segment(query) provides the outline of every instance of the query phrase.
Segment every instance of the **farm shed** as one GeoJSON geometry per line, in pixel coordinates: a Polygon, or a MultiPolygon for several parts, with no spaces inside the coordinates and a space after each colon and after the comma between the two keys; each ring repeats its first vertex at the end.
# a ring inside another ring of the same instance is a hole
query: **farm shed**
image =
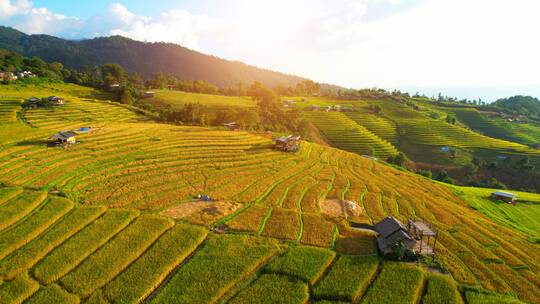
{"type": "Polygon", "coordinates": [[[415,248],[416,242],[413,237],[410,236],[406,227],[402,223],[392,216],[388,216],[374,226],[375,230],[379,233],[379,237],[377,239],[377,243],[380,251],[385,255],[392,253],[392,246],[401,241],[406,248],[412,251],[415,248]]]}
{"type": "Polygon", "coordinates": [[[497,200],[502,201],[508,203],[514,204],[518,196],[512,193],[501,191],[496,191],[491,194],[491,198],[497,200]]]}
{"type": "Polygon", "coordinates": [[[240,130],[240,125],[238,123],[234,122],[229,122],[231,123],[226,123],[224,124],[225,128],[226,128],[231,131],[236,131],[240,130]]]}
{"type": "Polygon", "coordinates": [[[49,96],[47,99],[47,100],[55,105],[60,106],[64,104],[64,99],[56,96],[49,96]]]}
{"type": "Polygon", "coordinates": [[[75,136],[77,135],[75,132],[71,131],[66,131],[64,132],[60,132],[50,137],[60,143],[67,144],[72,144],[76,142],[76,140],[75,136]]]}
{"type": "Polygon", "coordinates": [[[410,236],[411,236],[417,241],[417,245],[414,250],[416,253],[425,254],[434,254],[438,236],[438,233],[436,229],[426,222],[409,220],[407,227],[410,236]]]}
{"type": "Polygon", "coordinates": [[[155,93],[156,92],[151,91],[147,91],[145,92],[144,92],[143,96],[146,98],[150,98],[154,97],[155,93]]]}
{"type": "Polygon", "coordinates": [[[298,151],[300,142],[300,136],[294,136],[290,135],[286,137],[280,137],[276,139],[275,140],[275,149],[287,152],[294,152],[298,151]]]}

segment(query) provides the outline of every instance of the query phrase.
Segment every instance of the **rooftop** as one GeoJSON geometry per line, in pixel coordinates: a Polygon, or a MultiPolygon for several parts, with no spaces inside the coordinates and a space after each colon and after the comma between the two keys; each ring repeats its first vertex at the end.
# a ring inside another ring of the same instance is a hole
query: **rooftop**
{"type": "Polygon", "coordinates": [[[517,195],[512,193],[501,191],[496,191],[491,194],[493,195],[500,196],[504,197],[513,198],[517,197],[517,195]]]}
{"type": "Polygon", "coordinates": [[[391,216],[388,216],[374,226],[376,231],[383,237],[385,238],[398,230],[402,229],[402,230],[406,231],[406,229],[401,222],[400,222],[395,218],[391,216]]]}

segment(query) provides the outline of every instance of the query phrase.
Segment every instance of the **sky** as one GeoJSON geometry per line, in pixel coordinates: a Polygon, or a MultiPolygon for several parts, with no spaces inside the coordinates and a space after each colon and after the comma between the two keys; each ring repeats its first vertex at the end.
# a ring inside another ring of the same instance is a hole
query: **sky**
{"type": "Polygon", "coordinates": [[[310,78],[316,81],[330,83],[352,88],[376,87],[435,95],[439,92],[451,96],[488,100],[519,94],[540,96],[540,40],[538,34],[540,27],[540,1],[536,0],[197,0],[174,1],[160,0],[107,1],[103,0],[82,1],[52,0],[0,0],[0,24],[13,27],[29,34],[48,34],[70,39],[92,38],[99,36],[120,35],[143,41],[161,41],[177,43],[192,49],[231,60],[238,60],[262,67],[310,78]]]}

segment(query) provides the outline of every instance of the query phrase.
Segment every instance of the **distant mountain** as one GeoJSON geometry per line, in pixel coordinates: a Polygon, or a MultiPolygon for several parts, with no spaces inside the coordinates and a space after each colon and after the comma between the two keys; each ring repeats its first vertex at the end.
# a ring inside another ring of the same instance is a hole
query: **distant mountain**
{"type": "Polygon", "coordinates": [[[500,99],[489,105],[513,114],[520,114],[529,116],[540,117],[540,100],[537,98],[529,96],[523,96],[520,95],[511,97],[500,99]]]}
{"type": "Polygon", "coordinates": [[[248,83],[259,81],[268,86],[275,86],[279,84],[290,86],[306,79],[300,77],[259,68],[236,61],[231,61],[200,53],[172,43],[146,43],[119,36],[105,37],[78,41],[62,39],[47,35],[28,35],[12,28],[0,26],[0,47],[20,53],[26,56],[37,56],[49,62],[59,61],[67,67],[81,69],[87,66],[100,65],[108,63],[116,63],[121,65],[130,72],[136,72],[146,78],[159,72],[175,76],[180,79],[191,80],[204,80],[219,86],[231,85],[239,82],[248,83]]]}

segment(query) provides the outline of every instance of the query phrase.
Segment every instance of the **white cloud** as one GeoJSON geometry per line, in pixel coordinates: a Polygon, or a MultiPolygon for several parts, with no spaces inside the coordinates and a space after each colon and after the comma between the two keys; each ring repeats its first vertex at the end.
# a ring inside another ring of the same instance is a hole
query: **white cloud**
{"type": "Polygon", "coordinates": [[[2,20],[15,15],[27,12],[31,7],[31,4],[26,0],[18,0],[13,3],[12,4],[10,0],[0,0],[0,20],[2,20]]]}
{"type": "Polygon", "coordinates": [[[197,6],[205,15],[182,9],[171,9],[154,16],[142,16],[130,11],[127,7],[117,3],[111,4],[105,12],[85,20],[57,14],[46,9],[33,7],[29,1],[0,0],[0,21],[29,33],[45,33],[70,38],[87,38],[116,34],[139,40],[173,42],[208,53],[265,67],[305,76],[318,80],[352,87],[429,88],[451,87],[455,88],[492,87],[520,87],[540,85],[540,78],[536,75],[540,68],[540,42],[537,38],[540,20],[536,15],[540,8],[540,0],[337,0],[333,1],[319,0],[208,0],[197,2],[197,6]]]}
{"type": "Polygon", "coordinates": [[[119,25],[110,29],[110,34],[115,35],[120,35],[138,40],[147,41],[160,41],[177,43],[192,49],[199,49],[199,38],[215,28],[215,22],[212,22],[207,16],[194,14],[186,10],[180,9],[169,10],[162,13],[157,18],[152,18],[137,16],[127,10],[127,8],[119,4],[113,4],[110,9],[108,15],[112,16],[113,20],[122,21],[119,25]]]}
{"type": "Polygon", "coordinates": [[[211,20],[206,16],[195,14],[183,9],[174,9],[163,12],[156,17],[139,16],[128,10],[128,8],[118,3],[111,4],[106,11],[86,20],[54,13],[46,8],[34,8],[30,2],[23,0],[12,2],[8,0],[0,0],[0,18],[8,21],[7,23],[24,32],[31,34],[41,33],[61,36],[68,38],[90,38],[98,36],[120,35],[141,41],[160,42],[173,42],[194,49],[199,49],[200,38],[216,28],[216,22],[211,20]]]}

